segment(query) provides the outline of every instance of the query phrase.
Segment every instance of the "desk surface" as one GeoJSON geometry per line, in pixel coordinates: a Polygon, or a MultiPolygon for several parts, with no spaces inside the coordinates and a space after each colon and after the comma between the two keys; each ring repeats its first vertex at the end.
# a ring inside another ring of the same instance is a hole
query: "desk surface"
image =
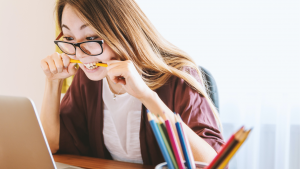
{"type": "Polygon", "coordinates": [[[69,155],[53,155],[55,161],[58,162],[67,164],[84,168],[93,169],[153,169],[155,166],[144,165],[131,163],[122,162],[97,158],[83,156],[69,155]]]}

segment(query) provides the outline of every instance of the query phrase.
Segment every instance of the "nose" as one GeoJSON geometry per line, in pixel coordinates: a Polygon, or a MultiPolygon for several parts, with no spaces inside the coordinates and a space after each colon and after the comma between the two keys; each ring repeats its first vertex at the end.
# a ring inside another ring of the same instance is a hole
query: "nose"
{"type": "Polygon", "coordinates": [[[80,59],[86,57],[86,55],[77,45],[76,47],[76,53],[75,54],[76,58],[80,59]]]}

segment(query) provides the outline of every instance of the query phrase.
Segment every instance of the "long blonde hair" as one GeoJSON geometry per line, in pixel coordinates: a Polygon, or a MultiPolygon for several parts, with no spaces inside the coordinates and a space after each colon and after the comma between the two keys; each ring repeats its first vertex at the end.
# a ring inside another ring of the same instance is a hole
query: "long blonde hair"
{"type": "Polygon", "coordinates": [[[188,72],[181,70],[185,67],[189,67],[196,70],[203,84],[206,84],[202,74],[195,63],[187,54],[170,43],[161,36],[134,0],[58,0],[56,7],[58,25],[61,26],[62,13],[65,6],[67,4],[71,5],[78,13],[81,18],[94,29],[94,30],[105,42],[120,58],[122,60],[131,60],[139,72],[143,74],[143,79],[152,91],[160,87],[173,75],[183,79],[195,90],[206,98],[210,106],[218,124],[222,131],[221,124],[217,110],[206,91],[207,89],[203,86],[193,77],[188,72]]]}

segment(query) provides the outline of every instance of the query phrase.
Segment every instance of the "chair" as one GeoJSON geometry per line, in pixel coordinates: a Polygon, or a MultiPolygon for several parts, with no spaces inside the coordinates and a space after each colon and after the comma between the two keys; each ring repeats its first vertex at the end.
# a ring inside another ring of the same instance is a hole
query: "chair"
{"type": "Polygon", "coordinates": [[[199,65],[199,70],[202,70],[202,73],[204,73],[205,80],[207,81],[208,89],[209,89],[208,93],[210,97],[217,109],[219,112],[219,100],[217,87],[215,79],[213,77],[210,72],[206,69],[200,66],[199,65]]]}

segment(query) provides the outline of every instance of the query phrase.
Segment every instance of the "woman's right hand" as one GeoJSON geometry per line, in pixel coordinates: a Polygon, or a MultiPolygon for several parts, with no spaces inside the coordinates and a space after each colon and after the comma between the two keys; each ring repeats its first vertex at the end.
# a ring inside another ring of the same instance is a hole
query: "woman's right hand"
{"type": "Polygon", "coordinates": [[[54,80],[59,80],[67,78],[73,75],[77,72],[77,68],[76,70],[75,65],[77,63],[70,63],[70,59],[68,55],[64,54],[65,53],[60,54],[56,52],[51,55],[48,56],[41,61],[41,67],[47,77],[47,79],[51,81],[54,80]]]}

